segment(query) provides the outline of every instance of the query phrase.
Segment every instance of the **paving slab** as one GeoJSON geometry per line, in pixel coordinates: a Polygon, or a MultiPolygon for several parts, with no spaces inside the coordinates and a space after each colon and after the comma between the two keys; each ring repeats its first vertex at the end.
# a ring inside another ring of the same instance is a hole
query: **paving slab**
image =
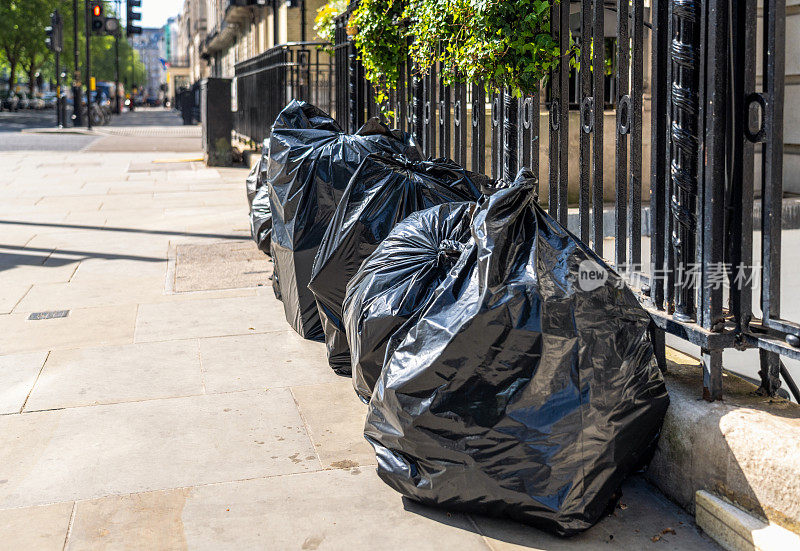
{"type": "Polygon", "coordinates": [[[73,502],[65,502],[34,507],[0,510],[0,540],[4,549],[11,550],[62,551],[65,545],[68,528],[73,509],[73,502]]]}
{"type": "Polygon", "coordinates": [[[134,402],[0,416],[0,433],[9,445],[0,448],[0,480],[7,480],[0,487],[0,508],[27,506],[151,490],[305,472],[321,468],[288,389],[265,390],[134,402]]]}
{"type": "MultiPolygon", "coordinates": [[[[32,287],[30,284],[13,284],[15,285],[4,286],[0,287],[0,314],[5,314],[10,313],[13,309],[32,287]]],[[[0,278],[2,278],[2,274],[0,271],[0,278]]]]}
{"type": "Polygon", "coordinates": [[[430,550],[488,551],[488,547],[466,516],[424,507],[404,499],[380,481],[375,473],[364,469],[326,471],[173,490],[142,496],[113,497],[77,504],[72,532],[66,549],[96,549],[99,541],[108,542],[110,547],[121,546],[122,542],[135,549],[154,548],[153,542],[171,544],[159,548],[207,550],[275,549],[334,550],[362,549],[395,551],[399,549],[430,550]],[[149,518],[154,511],[161,511],[159,524],[151,523],[149,518]],[[163,531],[151,534],[149,527],[154,525],[163,531]]]}
{"type": "Polygon", "coordinates": [[[94,259],[82,260],[69,281],[76,283],[89,282],[96,279],[112,279],[120,277],[129,277],[133,274],[143,277],[159,277],[163,279],[166,273],[167,265],[167,260],[151,261],[141,261],[120,259],[116,260],[94,259]]]}
{"type": "Polygon", "coordinates": [[[305,340],[290,328],[282,331],[258,334],[199,339],[200,356],[206,390],[210,393],[264,388],[285,387],[338,381],[342,379],[326,368],[327,358],[324,344],[305,340]]]}
{"type": "Polygon", "coordinates": [[[25,407],[25,411],[41,410],[204,394],[197,341],[169,341],[161,343],[147,343],[53,351],[48,358],[25,407]]]}
{"type": "Polygon", "coordinates": [[[35,284],[18,303],[14,309],[15,312],[30,312],[65,309],[83,308],[154,302],[164,293],[164,275],[129,277],[83,278],[79,281],[72,281],[64,283],[49,283],[35,284]]]}
{"type": "Polygon", "coordinates": [[[144,304],[140,305],[137,318],[135,341],[140,342],[236,335],[286,330],[286,322],[281,305],[273,299],[255,296],[230,298],[144,304]]]}
{"type": "Polygon", "coordinates": [[[292,392],[321,462],[327,468],[343,468],[377,464],[374,452],[363,436],[364,424],[368,407],[358,399],[353,389],[351,380],[347,378],[333,383],[293,387],[292,392]]]}
{"type": "Polygon", "coordinates": [[[28,313],[17,313],[0,315],[0,354],[8,354],[19,352],[129,343],[133,341],[134,329],[137,305],[124,305],[70,310],[68,317],[54,319],[28,320],[28,313]]]}
{"type": "Polygon", "coordinates": [[[19,413],[35,383],[47,356],[47,352],[35,352],[23,354],[15,354],[0,356],[0,414],[19,413]]]}
{"type": "Polygon", "coordinates": [[[176,248],[174,289],[178,292],[217,289],[251,287],[270,284],[270,278],[273,272],[273,264],[256,246],[252,240],[228,240],[228,241],[203,244],[178,244],[176,248]]]}

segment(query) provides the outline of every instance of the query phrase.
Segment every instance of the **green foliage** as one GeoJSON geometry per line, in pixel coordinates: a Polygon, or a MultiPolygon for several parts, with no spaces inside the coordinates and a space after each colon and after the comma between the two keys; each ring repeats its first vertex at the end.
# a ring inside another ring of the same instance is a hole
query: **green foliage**
{"type": "Polygon", "coordinates": [[[377,103],[383,103],[387,98],[385,91],[395,87],[399,77],[399,68],[404,65],[408,54],[406,25],[404,19],[406,5],[403,0],[362,0],[351,16],[349,32],[355,32],[354,41],[365,70],[365,76],[376,88],[378,92],[377,103]]]}
{"type": "Polygon", "coordinates": [[[419,72],[426,73],[435,62],[440,64],[442,76],[448,84],[456,81],[483,82],[490,89],[508,88],[517,95],[535,93],[544,79],[562,61],[574,63],[575,47],[561,53],[557,43],[551,35],[550,18],[551,2],[543,0],[362,0],[351,18],[355,40],[367,77],[379,90],[379,101],[386,98],[384,90],[395,87],[399,74],[398,70],[409,54],[419,72]]]}
{"type": "Polygon", "coordinates": [[[345,12],[349,4],[349,0],[330,0],[317,10],[317,14],[315,18],[314,29],[319,37],[323,40],[328,42],[333,45],[335,38],[335,18],[345,12]]]}

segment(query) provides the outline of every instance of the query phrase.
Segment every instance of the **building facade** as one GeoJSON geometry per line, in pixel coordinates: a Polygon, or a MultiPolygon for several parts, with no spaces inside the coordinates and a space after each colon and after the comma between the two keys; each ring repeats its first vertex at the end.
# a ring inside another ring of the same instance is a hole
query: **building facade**
{"type": "Polygon", "coordinates": [[[317,12],[326,0],[185,0],[180,18],[180,31],[176,49],[186,52],[190,84],[208,76],[233,78],[235,64],[263,52],[276,45],[291,42],[319,40],[312,26],[317,12]]]}
{"type": "Polygon", "coordinates": [[[164,32],[162,28],[143,28],[141,35],[134,35],[130,38],[133,47],[138,53],[145,67],[145,75],[134,75],[134,82],[140,85],[140,90],[146,99],[163,101],[165,95],[161,85],[166,83],[166,65],[163,57],[164,47],[164,32]]]}

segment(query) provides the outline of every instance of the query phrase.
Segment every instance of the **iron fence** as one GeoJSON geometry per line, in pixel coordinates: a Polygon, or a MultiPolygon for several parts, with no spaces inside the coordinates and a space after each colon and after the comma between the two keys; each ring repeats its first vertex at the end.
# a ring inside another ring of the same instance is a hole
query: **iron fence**
{"type": "Polygon", "coordinates": [[[235,65],[235,111],[233,117],[234,130],[240,137],[257,142],[266,138],[275,119],[285,105],[292,99],[305,100],[336,116],[336,103],[334,99],[334,71],[333,56],[325,48],[328,44],[321,42],[293,42],[276,46],[254,57],[235,65]]]}
{"type": "Polygon", "coordinates": [[[425,75],[416,72],[410,61],[401,70],[400,82],[385,106],[378,106],[346,30],[351,9],[336,20],[336,117],[351,133],[371,116],[380,115],[391,124],[414,133],[427,155],[449,157],[474,171],[512,179],[519,167],[530,167],[541,179],[540,199],[554,216],[626,275],[655,321],[654,339],[659,362],[665,369],[664,340],[666,332],[700,346],[704,368],[704,398],[711,400],[722,398],[722,352],[726,349],[759,348],[761,363],[761,392],[772,396],[784,382],[798,401],[800,394],[779,355],[800,359],[800,324],[780,318],[780,292],[785,0],[659,0],[584,1],[552,3],[551,33],[566,52],[571,33],[579,48],[580,69],[572,72],[565,61],[548,76],[539,94],[518,98],[502,90],[486,94],[483,83],[461,83],[448,87],[438,78],[436,65],[425,75]],[[605,43],[609,17],[615,23],[612,76],[606,75],[605,49],[579,46],[605,43]],[[755,149],[761,149],[761,226],[754,226],[755,149]],[[761,231],[761,273],[754,268],[753,239],[761,231]],[[757,89],[755,51],[763,57],[763,85],[757,89]],[[760,318],[752,308],[754,289],[761,288],[760,318]],[[763,40],[757,41],[757,6],[762,6],[763,40]],[[614,224],[608,228],[603,214],[610,214],[614,224]]]}

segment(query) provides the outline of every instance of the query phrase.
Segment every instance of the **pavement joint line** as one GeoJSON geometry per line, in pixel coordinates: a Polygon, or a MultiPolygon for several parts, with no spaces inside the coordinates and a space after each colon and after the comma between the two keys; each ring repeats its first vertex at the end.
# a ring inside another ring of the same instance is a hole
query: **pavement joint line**
{"type": "Polygon", "coordinates": [[[50,356],[51,352],[52,351],[48,351],[42,364],[40,367],[36,377],[33,384],[28,392],[24,401],[20,408],[19,413],[21,414],[24,410],[30,397],[37,384],[46,363],[50,356]]]}
{"type": "Polygon", "coordinates": [[[491,543],[491,542],[480,528],[478,524],[473,517],[472,513],[464,513],[464,514],[475,531],[480,537],[485,546],[491,551],[497,551],[495,547],[491,543]]]}
{"type": "MultiPolygon", "coordinates": [[[[294,393],[290,391],[295,388],[302,388],[324,384],[332,384],[330,383],[324,383],[315,382],[311,383],[288,385],[284,386],[278,385],[272,385],[268,387],[263,386],[214,392],[210,392],[172,396],[144,398],[87,404],[83,404],[39,409],[27,410],[16,412],[0,413],[0,418],[18,415],[27,415],[96,407],[144,403],[156,401],[163,401],[177,399],[193,398],[231,395],[249,392],[266,392],[270,390],[289,390],[294,398],[294,393]]],[[[340,469],[336,467],[323,467],[323,470],[340,469]]],[[[301,410],[295,398],[295,404],[298,410],[301,410]]],[[[300,417],[304,419],[302,412],[300,417]]]]}
{"type": "Polygon", "coordinates": [[[299,415],[303,423],[304,428],[307,437],[313,449],[318,462],[323,469],[325,468],[313,439],[311,433],[308,423],[294,392],[290,386],[289,391],[299,415]]]}
{"type": "Polygon", "coordinates": [[[205,370],[204,372],[202,357],[200,343],[200,339],[196,339],[196,345],[198,364],[200,372],[201,384],[203,391],[203,395],[208,394],[205,382],[205,370]]]}
{"type": "Polygon", "coordinates": [[[31,290],[34,284],[30,284],[25,292],[16,302],[12,307],[7,314],[16,313],[15,311],[24,298],[28,295],[31,290]]]}
{"type": "Polygon", "coordinates": [[[63,545],[62,551],[66,550],[73,528],[76,511],[77,505],[77,501],[72,501],[72,507],[63,545]]]}
{"type": "Polygon", "coordinates": [[[142,403],[180,399],[219,396],[224,396],[252,392],[266,392],[272,389],[289,389],[292,387],[280,387],[276,386],[266,387],[261,386],[257,388],[232,390],[212,393],[200,393],[134,399],[88,404],[83,404],[22,411],[18,413],[10,413],[0,414],[0,416],[42,414],[43,413],[90,408],[114,406],[130,404],[138,404],[142,403]]]}
{"type": "Polygon", "coordinates": [[[173,486],[162,488],[147,489],[129,492],[115,492],[86,498],[74,499],[67,499],[60,501],[47,501],[33,505],[25,505],[17,507],[4,508],[0,508],[0,511],[10,511],[67,503],[79,504],[106,498],[111,497],[125,497],[148,493],[167,492],[179,490],[190,490],[194,488],[199,488],[253,481],[274,479],[284,477],[292,477],[309,475],[327,472],[342,471],[348,471],[355,468],[372,467],[376,467],[375,463],[368,465],[359,465],[355,467],[331,468],[312,470],[301,472],[256,476],[234,479],[210,482],[203,482],[193,485],[173,486]]]}

